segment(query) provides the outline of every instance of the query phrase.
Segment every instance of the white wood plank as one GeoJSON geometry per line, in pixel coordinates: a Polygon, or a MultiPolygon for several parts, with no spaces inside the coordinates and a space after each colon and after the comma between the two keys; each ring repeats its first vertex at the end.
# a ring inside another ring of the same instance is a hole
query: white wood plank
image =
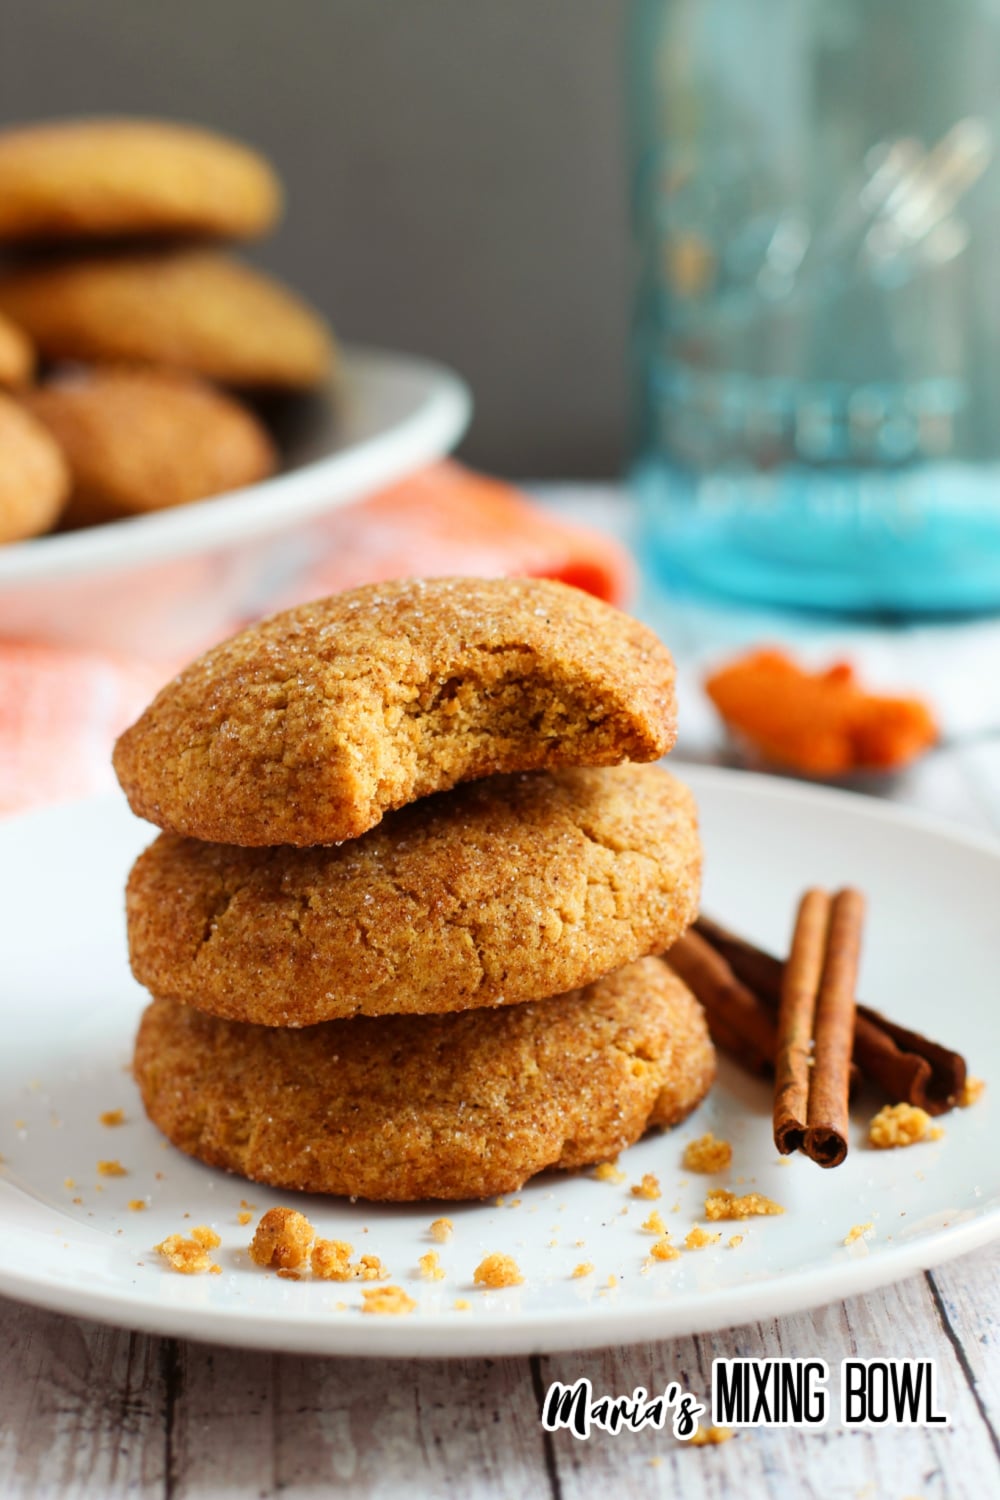
{"type": "Polygon", "coordinates": [[[481,1497],[515,1500],[549,1494],[543,1440],[528,1360],[377,1361],[255,1356],[222,1348],[184,1347],[172,1441],[175,1500],[279,1492],[290,1500],[336,1491],[339,1496],[391,1497],[417,1494],[430,1500],[481,1497]]]}
{"type": "Polygon", "coordinates": [[[882,1429],[875,1435],[841,1428],[836,1420],[822,1431],[748,1429],[721,1446],[693,1448],[675,1442],[669,1433],[643,1432],[614,1437],[597,1431],[584,1443],[561,1431],[552,1437],[562,1497],[569,1500],[615,1490],[651,1496],[697,1495],[707,1500],[784,1493],[811,1500],[858,1500],[919,1495],[925,1500],[976,1500],[996,1492],[999,1469],[993,1442],[951,1343],[943,1336],[936,1305],[925,1277],[917,1276],[889,1289],[812,1312],[722,1333],[609,1352],[558,1356],[541,1360],[544,1383],[589,1375],[597,1391],[629,1393],[638,1385],[657,1390],[674,1378],[703,1398],[710,1392],[711,1362],[716,1357],[818,1356],[827,1360],[833,1372],[846,1355],[934,1356],[938,1363],[938,1397],[953,1421],[948,1429],[882,1429]]]}
{"type": "Polygon", "coordinates": [[[986,1417],[995,1434],[1000,1434],[1000,1243],[982,1252],[948,1263],[928,1273],[928,1278],[942,1305],[945,1335],[960,1345],[958,1357],[965,1363],[986,1417]]]}
{"type": "Polygon", "coordinates": [[[291,1358],[251,1351],[182,1342],[176,1345],[176,1376],[169,1418],[170,1500],[180,1497],[272,1495],[275,1491],[276,1385],[280,1385],[280,1370],[291,1358]]]}
{"type": "Polygon", "coordinates": [[[165,1458],[165,1385],[159,1365],[159,1341],[61,1316],[0,1299],[0,1324],[4,1350],[0,1365],[0,1492],[6,1500],[33,1500],[49,1494],[64,1500],[111,1500],[112,1496],[159,1497],[164,1494],[165,1458]]]}

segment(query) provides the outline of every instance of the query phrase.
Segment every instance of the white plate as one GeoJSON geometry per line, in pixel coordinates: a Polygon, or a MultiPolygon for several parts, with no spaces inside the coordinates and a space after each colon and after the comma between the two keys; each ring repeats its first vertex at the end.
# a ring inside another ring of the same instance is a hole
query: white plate
{"type": "Polygon", "coordinates": [[[386,485],[449,451],[461,438],[472,410],[469,390],[454,373],[435,363],[394,353],[349,348],[342,353],[342,379],[335,399],[328,393],[286,401],[279,412],[288,431],[283,471],[272,479],[220,497],[119,522],[0,547],[0,634],[151,654],[165,649],[179,656],[240,614],[251,614],[258,592],[286,585],[311,555],[310,522],[386,485]]]}
{"type": "Polygon", "coordinates": [[[771,1143],[768,1089],[726,1065],[709,1100],[680,1131],[647,1139],[621,1157],[626,1184],[555,1174],[529,1184],[507,1204],[381,1208],[265,1190],[192,1163],[167,1146],[144,1117],[126,1066],[143,997],[126,967],[121,890],[129,863],[150,835],[115,799],[53,809],[0,826],[0,907],[3,913],[0,1181],[0,1290],[50,1307],[165,1334],[285,1350],[380,1355],[484,1355],[601,1345],[702,1331],[782,1313],[864,1291],[983,1244],[1000,1231],[1000,1168],[995,1151],[1000,1076],[995,977],[1000,970],[1000,846],[859,798],[726,771],[682,768],[701,801],[707,864],[706,908],[763,943],[783,943],[797,896],[807,883],[859,882],[870,896],[870,927],[863,960],[862,993],[867,1002],[966,1051],[972,1070],[993,1084],[975,1107],[944,1116],[942,1140],[891,1153],[866,1150],[862,1127],[874,1104],[857,1113],[849,1159],[829,1173],[800,1158],[781,1164],[771,1143]],[[297,1202],[321,1232],[378,1255],[420,1305],[409,1317],[362,1315],[359,1284],[291,1282],[254,1268],[245,1253],[251,1230],[236,1223],[244,1196],[260,1211],[277,1203],[297,1202]],[[628,1186],[649,1171],[662,1181],[659,1210],[678,1241],[699,1218],[708,1185],[744,1181],[785,1205],[785,1215],[724,1225],[721,1244],[641,1272],[651,1241],[638,1227],[653,1204],[631,1197],[628,1186]],[[220,1232],[222,1276],[183,1277],[163,1267],[150,1247],[167,1234],[206,1221],[220,1232]],[[690,1176],[679,1166],[683,1143],[709,1128],[735,1145],[732,1174],[718,1179],[690,1176]],[[525,1274],[523,1287],[487,1293],[472,1287],[474,1266],[490,1250],[511,1253],[525,1274]],[[447,1280],[420,1280],[417,1259],[438,1248],[447,1280]],[[426,1228],[442,1212],[455,1222],[452,1243],[436,1246],[426,1228]],[[99,1158],[120,1158],[128,1176],[98,1179],[99,1158]],[[116,1130],[99,1125],[100,1112],[124,1107],[128,1123],[116,1130]],[[870,1220],[874,1237],[843,1246],[851,1226],[870,1220]],[[571,1270],[585,1260],[595,1265],[593,1276],[573,1280],[571,1270]],[[147,1211],[129,1212],[127,1202],[147,1198],[147,1211]]]}

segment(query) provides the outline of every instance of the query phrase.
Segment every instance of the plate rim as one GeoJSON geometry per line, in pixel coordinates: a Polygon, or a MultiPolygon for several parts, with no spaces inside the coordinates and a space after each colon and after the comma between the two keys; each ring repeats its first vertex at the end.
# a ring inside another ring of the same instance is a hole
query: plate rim
{"type": "Polygon", "coordinates": [[[759,771],[670,758],[665,761],[667,769],[692,782],[702,780],[747,786],[756,796],[773,797],[778,789],[780,797],[824,805],[847,803],[874,820],[920,829],[1000,858],[1000,834],[974,828],[918,805],[892,800],[868,793],[759,771]]]}
{"type": "MultiPolygon", "coordinates": [[[[601,1348],[718,1331],[829,1304],[872,1291],[1000,1240],[1000,1204],[961,1222],[944,1226],[876,1254],[837,1262],[834,1288],[824,1291],[832,1267],[815,1265],[694,1296],[621,1308],[610,1302],[599,1307],[563,1308],[499,1319],[494,1315],[423,1312],[418,1318],[365,1319],[356,1307],[320,1320],[305,1304],[300,1310],[174,1304],[167,1308],[151,1294],[82,1287],[52,1274],[8,1266],[5,1251],[17,1232],[11,1222],[0,1246],[0,1293],[35,1306],[156,1335],[246,1348],[328,1356],[427,1358],[498,1357],[601,1348]]],[[[711,785],[760,799],[851,808],[858,816],[924,832],[1000,860],[1000,839],[917,807],[880,801],[867,795],[762,774],[677,760],[670,768],[689,781],[697,799],[700,787],[711,785]]],[[[5,826],[66,817],[74,808],[113,804],[123,812],[122,799],[112,793],[27,811],[0,823],[0,840],[5,826]]]]}
{"type": "MultiPolygon", "coordinates": [[[[970,1222],[938,1230],[907,1247],[837,1265],[838,1287],[827,1295],[815,1296],[815,1284],[830,1272],[817,1266],[772,1279],[765,1286],[776,1293],[758,1313],[747,1305],[762,1294],[759,1280],[700,1297],[618,1309],[612,1303],[499,1319],[446,1313],[425,1313],[418,1317],[366,1318],[358,1306],[319,1320],[311,1307],[289,1317],[288,1309],[261,1312],[251,1307],[178,1305],[167,1310],[148,1296],[124,1300],[120,1293],[100,1290],[76,1291],[57,1279],[9,1272],[0,1261],[0,1293],[30,1305],[164,1338],[274,1352],[345,1357],[422,1359],[527,1356],[639,1344],[739,1328],[862,1295],[985,1247],[1000,1237],[1000,1206],[970,1222]]],[[[495,1295],[477,1290],[475,1296],[495,1295]]]]}
{"type": "Polygon", "coordinates": [[[294,528],[296,524],[333,511],[391,483],[426,462],[452,450],[466,430],[474,407],[470,388],[458,374],[443,363],[418,356],[350,344],[341,348],[341,372],[346,386],[355,381],[362,390],[404,380],[414,385],[415,407],[388,426],[355,443],[266,479],[196,503],[75,531],[30,539],[0,548],[0,583],[7,592],[60,580],[120,572],[249,543],[294,528]]]}

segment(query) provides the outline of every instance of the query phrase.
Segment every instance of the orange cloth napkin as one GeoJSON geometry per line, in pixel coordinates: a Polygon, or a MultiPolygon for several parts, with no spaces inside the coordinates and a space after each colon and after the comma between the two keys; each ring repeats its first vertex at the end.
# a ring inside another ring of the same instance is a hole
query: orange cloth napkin
{"type": "MultiPolygon", "coordinates": [[[[366,582],[379,582],[393,577],[462,574],[485,576],[522,575],[559,578],[615,603],[623,602],[632,584],[632,562],[626,550],[610,537],[548,516],[513,487],[449,461],[435,465],[355,505],[332,513],[320,526],[323,546],[293,587],[267,601],[266,613],[366,582]]],[[[142,659],[15,641],[0,641],[0,815],[109,789],[114,785],[109,757],[114,738],[141,710],[170,673],[142,659]]],[[[228,629],[237,630],[245,621],[233,620],[228,629]]]]}

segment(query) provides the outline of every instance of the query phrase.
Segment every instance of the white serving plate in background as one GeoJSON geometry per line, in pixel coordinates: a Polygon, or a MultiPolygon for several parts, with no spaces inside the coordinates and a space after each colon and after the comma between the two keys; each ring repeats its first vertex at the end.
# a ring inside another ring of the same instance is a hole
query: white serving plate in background
{"type": "Polygon", "coordinates": [[[984,1244],[1000,1232],[1000,1031],[996,1024],[996,976],[1000,969],[1000,845],[869,799],[731,771],[676,766],[698,797],[706,856],[705,910],[764,945],[785,945],[797,897],[807,885],[860,884],[870,900],[860,990],[867,1003],[966,1052],[971,1070],[989,1080],[981,1102],[942,1117],[942,1139],[895,1152],[867,1149],[864,1125],[881,1101],[863,1096],[852,1108],[851,1148],[844,1166],[825,1172],[803,1157],[778,1159],[772,1141],[770,1088],[725,1061],[710,1096],[686,1124],[622,1152],[623,1183],[597,1181],[591,1173],[544,1174],[501,1203],[375,1205],[273,1191],[193,1162],[170,1147],[146,1119],[128,1068],[136,1025],[146,998],[127,970],[122,892],[129,864],[153,834],[115,797],[50,809],[0,824],[0,1102],[0,1291],[54,1309],[162,1334],[277,1350],[377,1356],[470,1356],[541,1352],[663,1338],[764,1319],[867,1291],[984,1244]],[[238,1223],[243,1197],[254,1205],[253,1223],[268,1206],[296,1204],[321,1233],[377,1255],[419,1305],[410,1317],[365,1317],[358,1284],[282,1280],[251,1265],[246,1250],[253,1226],[238,1223]],[[653,1206],[628,1191],[647,1171],[663,1185],[658,1208],[678,1243],[702,1215],[708,1186],[746,1183],[783,1204],[784,1215],[713,1226],[723,1232],[720,1244],[643,1268],[652,1240],[639,1226],[653,1206]],[[219,1231],[221,1275],[183,1277],[165,1267],[152,1247],[166,1235],[206,1221],[219,1231]],[[683,1142],[708,1129],[733,1143],[732,1173],[713,1179],[683,1171],[683,1142]],[[471,1285],[476,1264],[492,1250],[513,1254],[524,1273],[524,1285],[488,1293],[471,1285]],[[418,1259],[438,1249],[446,1280],[421,1280],[418,1259]],[[436,1245],[427,1228],[443,1212],[455,1223],[451,1243],[436,1245]],[[100,1158],[119,1158],[128,1176],[99,1179],[100,1158]],[[100,1112],[121,1107],[127,1120],[118,1130],[101,1127],[100,1112]],[[870,1236],[843,1243],[853,1226],[869,1222],[870,1236]],[[594,1274],[574,1279],[573,1268],[592,1261],[594,1274]]]}
{"type": "Polygon", "coordinates": [[[253,614],[266,593],[289,585],[311,555],[310,523],[389,484],[452,449],[464,433],[471,411],[471,393],[459,377],[439,364],[401,354],[349,348],[344,351],[338,392],[300,400],[297,435],[286,444],[284,470],[270,480],[218,497],[145,516],[0,547],[0,636],[174,658],[197,649],[243,615],[253,614]]]}

